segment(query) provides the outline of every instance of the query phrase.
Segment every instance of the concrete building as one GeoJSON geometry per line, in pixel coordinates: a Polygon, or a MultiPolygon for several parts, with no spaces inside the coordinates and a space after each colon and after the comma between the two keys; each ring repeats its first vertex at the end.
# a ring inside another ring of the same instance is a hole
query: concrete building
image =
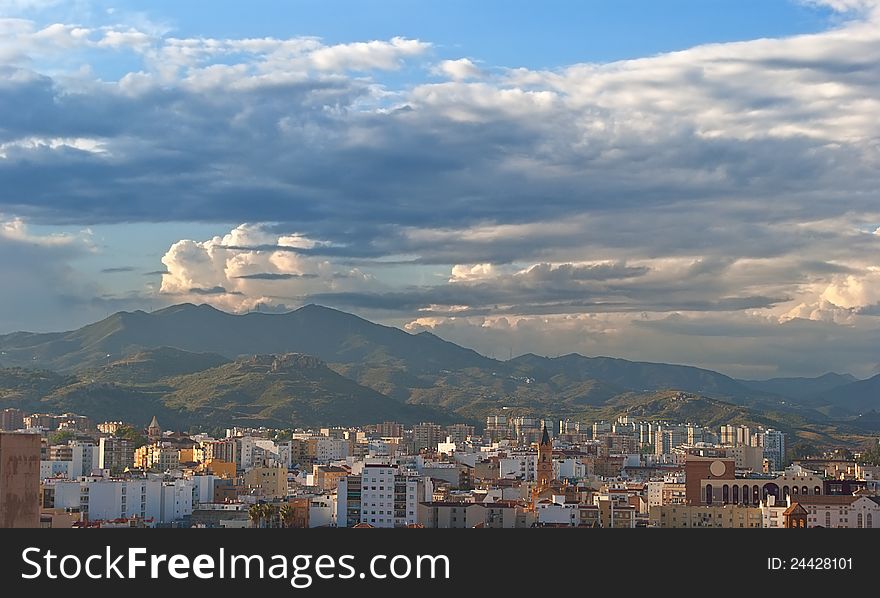
{"type": "Polygon", "coordinates": [[[502,501],[486,503],[438,501],[420,502],[418,508],[418,523],[426,528],[439,528],[443,529],[456,528],[508,528],[527,527],[534,521],[534,514],[526,511],[522,506],[510,501],[502,501]]]}
{"type": "Polygon", "coordinates": [[[0,431],[13,431],[21,429],[24,427],[24,412],[16,408],[8,408],[0,410],[0,431]]]}
{"type": "Polygon", "coordinates": [[[134,456],[135,446],[132,440],[125,438],[112,436],[99,439],[99,469],[108,469],[114,473],[120,473],[126,469],[132,467],[134,463],[134,456]]]}
{"type": "Polygon", "coordinates": [[[139,469],[162,472],[171,470],[177,468],[180,464],[180,450],[178,446],[168,442],[157,441],[152,444],[145,445],[139,448],[134,451],[134,467],[139,469]]]}
{"type": "Polygon", "coordinates": [[[786,453],[785,442],[785,434],[777,430],[769,429],[763,432],[763,450],[764,456],[769,462],[769,467],[770,471],[780,471],[785,465],[785,457],[786,453]]]}
{"type": "Polygon", "coordinates": [[[806,496],[792,497],[790,503],[796,503],[802,506],[807,512],[807,528],[819,527],[830,528],[880,528],[880,497],[861,495],[857,494],[849,496],[806,496]]]}
{"type": "Polygon", "coordinates": [[[40,459],[41,437],[37,434],[9,432],[0,432],[0,528],[38,528],[40,524],[40,459]]]}
{"type": "Polygon", "coordinates": [[[437,424],[426,422],[421,423],[413,426],[413,446],[414,452],[424,449],[436,449],[438,444],[444,441],[446,437],[443,427],[437,424]]]}
{"type": "Polygon", "coordinates": [[[183,479],[167,482],[157,479],[125,479],[89,477],[76,481],[60,480],[47,482],[45,486],[52,489],[54,495],[53,504],[56,509],[79,510],[87,521],[108,521],[136,517],[153,524],[171,523],[188,517],[198,502],[198,488],[192,480],[183,479]]]}
{"type": "Polygon", "coordinates": [[[686,505],[676,505],[654,506],[649,509],[649,523],[650,527],[667,528],[761,528],[763,524],[763,512],[760,506],[749,507],[738,505],[701,505],[690,504],[686,505]]]}
{"type": "Polygon", "coordinates": [[[261,467],[253,467],[244,474],[243,479],[244,484],[248,492],[262,498],[275,499],[287,498],[288,494],[287,469],[283,467],[261,467]]]}
{"type": "Polygon", "coordinates": [[[433,495],[433,487],[430,478],[401,474],[397,465],[366,463],[360,475],[341,477],[337,492],[337,527],[352,527],[359,523],[365,523],[375,527],[401,527],[418,523],[418,504],[433,495]]]}

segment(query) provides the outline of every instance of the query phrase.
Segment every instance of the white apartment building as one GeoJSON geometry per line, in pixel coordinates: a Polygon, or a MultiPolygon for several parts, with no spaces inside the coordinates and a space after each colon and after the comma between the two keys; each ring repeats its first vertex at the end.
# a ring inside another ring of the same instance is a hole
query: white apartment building
{"type": "Polygon", "coordinates": [[[534,481],[536,477],[537,454],[531,453],[529,454],[515,454],[502,457],[499,461],[499,477],[505,479],[518,479],[524,481],[534,481]]]}
{"type": "Polygon", "coordinates": [[[40,460],[40,480],[43,480],[47,478],[55,478],[70,479],[73,468],[73,461],[40,460]]]}
{"type": "Polygon", "coordinates": [[[413,475],[402,475],[396,465],[367,463],[359,476],[348,476],[340,479],[337,494],[337,514],[336,518],[338,527],[351,527],[359,523],[365,523],[375,527],[401,527],[418,522],[418,504],[433,494],[433,487],[430,478],[413,475]]]}
{"type": "Polygon", "coordinates": [[[316,464],[327,464],[333,461],[345,459],[349,453],[349,441],[345,439],[341,439],[321,436],[316,438],[315,453],[316,464]]]}
{"type": "Polygon", "coordinates": [[[99,468],[100,462],[100,454],[99,447],[95,444],[90,442],[74,441],[70,441],[69,444],[72,450],[72,462],[70,476],[74,479],[83,476],[87,476],[91,475],[92,471],[99,468]]]}
{"type": "Polygon", "coordinates": [[[167,523],[178,521],[191,514],[198,497],[196,485],[190,480],[178,480],[171,482],[148,479],[122,479],[91,477],[85,477],[78,481],[68,480],[51,481],[54,492],[54,508],[72,508],[81,510],[91,521],[100,520],[111,520],[130,517],[138,517],[158,523],[167,523]]]}

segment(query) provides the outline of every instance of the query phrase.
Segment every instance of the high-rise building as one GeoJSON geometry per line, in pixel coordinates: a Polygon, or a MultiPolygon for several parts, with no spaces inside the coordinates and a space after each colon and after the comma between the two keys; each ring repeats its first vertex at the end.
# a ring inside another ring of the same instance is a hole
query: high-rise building
{"type": "Polygon", "coordinates": [[[348,476],[340,478],[337,493],[337,527],[353,527],[359,523],[368,524],[374,527],[404,527],[418,522],[418,504],[433,495],[433,487],[430,478],[401,474],[397,465],[369,464],[364,465],[361,475],[348,476]]]}
{"type": "Polygon", "coordinates": [[[463,423],[453,424],[446,427],[446,433],[452,443],[461,443],[466,442],[467,438],[475,435],[475,431],[474,427],[463,423]]]}
{"type": "Polygon", "coordinates": [[[771,471],[779,471],[785,466],[785,434],[779,430],[769,429],[763,432],[764,458],[768,459],[769,463],[769,467],[771,471]]]}
{"type": "Polygon", "coordinates": [[[99,439],[99,467],[102,469],[109,469],[114,473],[118,473],[123,471],[134,464],[134,453],[135,449],[134,442],[127,438],[111,436],[99,439]]]}
{"type": "Polygon", "coordinates": [[[486,425],[484,433],[484,437],[488,440],[492,442],[508,438],[510,434],[510,430],[508,418],[504,415],[493,415],[486,418],[486,425]]]}
{"type": "Polygon", "coordinates": [[[402,437],[404,433],[404,427],[402,424],[395,422],[385,422],[376,426],[377,432],[380,437],[402,437]]]}
{"type": "Polygon", "coordinates": [[[12,431],[20,429],[24,427],[24,412],[15,408],[7,408],[0,411],[0,430],[5,431],[12,431]]]}
{"type": "Polygon", "coordinates": [[[426,449],[436,449],[438,444],[446,439],[443,428],[437,424],[427,422],[423,422],[413,427],[413,447],[415,451],[426,449]]]}
{"type": "Polygon", "coordinates": [[[0,528],[36,528],[40,526],[40,453],[41,439],[39,434],[0,432],[0,528]]]}

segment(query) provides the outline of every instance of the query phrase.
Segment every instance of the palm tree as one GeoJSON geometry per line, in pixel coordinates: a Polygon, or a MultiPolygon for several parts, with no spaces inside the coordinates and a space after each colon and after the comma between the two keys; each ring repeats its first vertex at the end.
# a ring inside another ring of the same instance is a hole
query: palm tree
{"type": "Polygon", "coordinates": [[[248,512],[249,518],[253,523],[253,527],[259,527],[263,517],[263,505],[257,504],[255,503],[249,507],[248,512]]]}
{"type": "Polygon", "coordinates": [[[276,519],[277,515],[277,510],[275,506],[265,502],[262,506],[262,510],[263,518],[267,524],[263,527],[271,527],[271,523],[276,519]]]}
{"type": "Polygon", "coordinates": [[[295,512],[293,506],[288,503],[283,505],[279,509],[279,514],[281,521],[282,527],[286,528],[290,527],[293,523],[295,512]]]}

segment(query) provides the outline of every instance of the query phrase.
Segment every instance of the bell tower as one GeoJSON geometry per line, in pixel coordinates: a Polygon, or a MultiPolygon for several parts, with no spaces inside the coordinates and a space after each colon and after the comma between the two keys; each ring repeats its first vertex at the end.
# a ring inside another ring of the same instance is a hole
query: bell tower
{"type": "Polygon", "coordinates": [[[548,488],[553,477],[552,444],[546,425],[544,425],[541,441],[538,446],[538,453],[536,471],[536,480],[538,489],[544,489],[548,488]]]}

